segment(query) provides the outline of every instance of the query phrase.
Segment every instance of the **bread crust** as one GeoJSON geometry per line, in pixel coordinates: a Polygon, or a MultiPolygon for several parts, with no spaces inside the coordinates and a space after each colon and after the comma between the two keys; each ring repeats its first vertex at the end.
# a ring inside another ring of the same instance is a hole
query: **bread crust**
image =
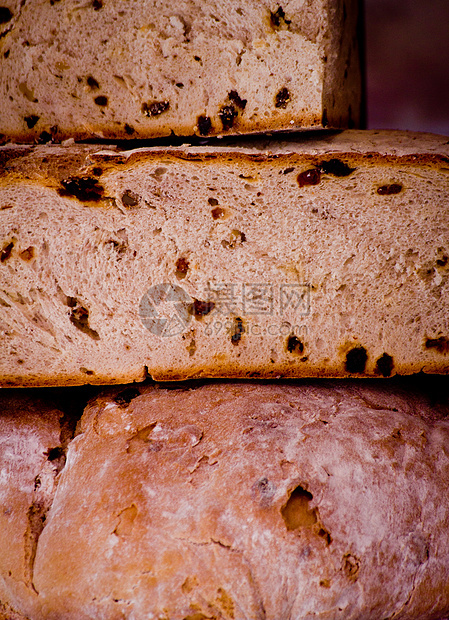
{"type": "Polygon", "coordinates": [[[142,618],[241,620],[252,618],[304,620],[318,614],[322,617],[375,620],[381,617],[436,620],[448,613],[449,544],[447,539],[449,462],[447,405],[430,405],[428,397],[416,390],[380,382],[302,382],[296,385],[239,383],[192,386],[114,388],[90,402],[79,425],[78,434],[69,446],[67,462],[38,545],[34,575],[41,611],[32,619],[142,618]]]}
{"type": "Polygon", "coordinates": [[[45,397],[13,390],[3,390],[0,394],[0,469],[2,473],[0,483],[0,616],[1,620],[28,620],[41,615],[38,595],[33,585],[35,556],[40,534],[44,527],[46,516],[54,497],[58,475],[64,464],[64,451],[61,445],[63,424],[63,413],[45,397]]]}
{"type": "Polygon", "coordinates": [[[68,385],[141,381],[148,375],[158,380],[176,380],[200,377],[378,377],[421,372],[443,374],[449,371],[448,260],[449,149],[447,137],[403,132],[345,131],[281,142],[263,138],[212,146],[153,147],[122,151],[116,146],[83,145],[3,147],[0,152],[4,165],[0,178],[1,287],[0,318],[3,332],[1,378],[3,386],[68,385]],[[296,306],[288,305],[293,294],[296,306]]]}

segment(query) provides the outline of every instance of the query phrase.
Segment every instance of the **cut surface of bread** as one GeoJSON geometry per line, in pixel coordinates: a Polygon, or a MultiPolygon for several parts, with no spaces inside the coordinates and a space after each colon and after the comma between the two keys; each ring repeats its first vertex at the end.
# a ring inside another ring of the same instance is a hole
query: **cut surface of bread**
{"type": "Polygon", "coordinates": [[[210,384],[194,388],[178,386],[167,389],[143,387],[110,388],[86,407],[74,440],[69,444],[66,462],[38,541],[33,571],[34,606],[27,616],[31,620],[112,620],[118,618],[187,620],[305,620],[315,617],[351,620],[389,618],[400,620],[439,620],[449,614],[449,539],[446,532],[449,515],[449,425],[447,404],[432,405],[424,395],[382,383],[319,381],[295,384],[210,384]]]}
{"type": "Polygon", "coordinates": [[[449,372],[449,139],[424,133],[347,131],[285,143],[254,140],[232,146],[151,148],[122,152],[112,147],[98,152],[98,146],[4,146],[0,152],[5,164],[0,179],[0,313],[1,345],[0,374],[3,385],[35,385],[130,382],[143,380],[148,374],[160,381],[201,377],[354,377],[449,372]]]}
{"type": "Polygon", "coordinates": [[[2,9],[0,29],[0,135],[18,141],[106,138],[149,138],[173,135],[214,135],[308,128],[359,126],[361,95],[358,32],[358,0],[288,0],[281,5],[267,0],[183,0],[157,1],[89,0],[85,1],[7,0],[2,9]]]}

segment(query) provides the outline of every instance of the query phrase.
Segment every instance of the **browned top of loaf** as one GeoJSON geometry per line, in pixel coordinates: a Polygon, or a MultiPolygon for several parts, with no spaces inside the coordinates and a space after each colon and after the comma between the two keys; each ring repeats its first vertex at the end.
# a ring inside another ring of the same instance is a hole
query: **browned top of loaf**
{"type": "Polygon", "coordinates": [[[377,384],[337,382],[304,382],[296,385],[224,384],[168,389],[127,387],[108,391],[88,405],[79,427],[79,434],[69,448],[67,463],[38,548],[34,577],[46,618],[112,618],[133,613],[135,618],[242,620],[250,618],[273,620],[321,617],[376,620],[381,617],[438,619],[448,612],[449,540],[447,536],[449,472],[447,405],[433,406],[418,392],[377,384]]]}

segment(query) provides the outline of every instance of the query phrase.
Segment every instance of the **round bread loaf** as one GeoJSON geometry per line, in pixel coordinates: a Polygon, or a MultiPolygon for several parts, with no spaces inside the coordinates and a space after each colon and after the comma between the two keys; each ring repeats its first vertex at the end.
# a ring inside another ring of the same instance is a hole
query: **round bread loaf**
{"type": "Polygon", "coordinates": [[[76,437],[69,445],[66,464],[37,546],[33,582],[39,604],[32,619],[235,620],[378,619],[438,619],[449,613],[449,447],[448,406],[431,406],[424,397],[391,384],[331,382],[291,384],[217,384],[171,389],[146,386],[110,390],[86,407],[76,437]]]}

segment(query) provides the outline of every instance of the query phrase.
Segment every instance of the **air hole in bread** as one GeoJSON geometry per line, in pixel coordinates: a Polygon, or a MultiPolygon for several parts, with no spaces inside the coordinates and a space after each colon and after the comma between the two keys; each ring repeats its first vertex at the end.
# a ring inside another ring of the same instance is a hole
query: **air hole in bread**
{"type": "Polygon", "coordinates": [[[141,452],[143,450],[148,450],[152,452],[156,452],[160,450],[162,446],[161,442],[155,441],[149,437],[153,429],[157,424],[157,422],[146,427],[130,438],[127,444],[126,451],[129,454],[133,454],[137,452],[141,452]]]}
{"type": "Polygon", "coordinates": [[[100,87],[98,81],[92,76],[88,76],[86,81],[87,81],[88,86],[93,90],[97,90],[100,87]]]}
{"type": "Polygon", "coordinates": [[[21,259],[27,262],[31,261],[34,258],[35,254],[35,248],[31,246],[20,252],[20,254],[19,255],[21,259]]]}
{"type": "Polygon", "coordinates": [[[192,339],[187,347],[187,351],[188,351],[190,357],[191,357],[195,354],[196,350],[196,342],[192,337],[192,339]]]}
{"type": "Polygon", "coordinates": [[[217,595],[218,595],[216,600],[218,604],[221,608],[227,617],[231,619],[235,618],[235,605],[233,600],[231,597],[223,588],[219,587],[217,590],[217,595]]]}
{"type": "Polygon", "coordinates": [[[45,491],[41,491],[41,481],[36,479],[34,491],[36,498],[28,509],[27,516],[27,527],[24,536],[24,550],[25,570],[27,574],[25,578],[26,585],[34,589],[32,582],[35,558],[37,549],[38,540],[44,528],[46,519],[46,514],[50,507],[51,499],[45,496],[45,491]]]}
{"type": "Polygon", "coordinates": [[[442,336],[435,339],[426,339],[425,344],[425,349],[435,349],[438,353],[445,354],[449,354],[449,338],[445,337],[446,336],[442,336]]]}
{"type": "MultiPolygon", "coordinates": [[[[132,530],[134,521],[138,513],[137,506],[134,504],[131,505],[120,512],[118,516],[119,522],[113,533],[118,536],[125,536],[130,534],[132,530]]],[[[119,599],[114,599],[117,603],[119,599]]]]}
{"type": "Polygon", "coordinates": [[[95,340],[99,340],[100,338],[98,333],[89,326],[89,311],[79,303],[77,299],[73,297],[67,297],[67,305],[71,308],[70,319],[71,323],[78,329],[95,340]]]}
{"type": "Polygon", "coordinates": [[[276,490],[276,486],[265,477],[254,483],[251,489],[251,494],[253,499],[258,502],[261,508],[268,508],[272,503],[276,490]]]}
{"type": "Polygon", "coordinates": [[[222,240],[221,245],[228,249],[232,249],[246,241],[246,235],[242,232],[238,230],[234,229],[231,232],[229,241],[227,240],[222,240]]]}
{"type": "Polygon", "coordinates": [[[274,29],[280,29],[283,25],[287,26],[291,24],[291,20],[286,19],[285,13],[282,7],[280,5],[275,12],[270,12],[270,23],[274,29]]]}
{"type": "Polygon", "coordinates": [[[420,268],[416,270],[416,272],[417,276],[425,282],[430,284],[433,281],[434,277],[434,266],[429,262],[420,268]]]}
{"type": "Polygon", "coordinates": [[[309,502],[313,499],[313,495],[301,486],[297,486],[291,493],[286,503],[281,509],[281,514],[288,531],[299,529],[301,527],[311,527],[318,521],[316,508],[312,509],[309,508],[309,502]]]}
{"type": "Polygon", "coordinates": [[[122,202],[125,207],[134,207],[138,205],[139,203],[139,196],[130,190],[128,188],[123,194],[121,198],[122,202]]]}
{"type": "Polygon", "coordinates": [[[135,131],[135,129],[130,125],[126,123],[125,122],[124,129],[126,134],[128,135],[132,135],[135,131]]]}
{"type": "Polygon", "coordinates": [[[51,141],[52,140],[52,136],[49,132],[45,131],[44,131],[42,132],[41,132],[38,139],[38,143],[43,144],[45,144],[51,141]]]}
{"type": "Polygon", "coordinates": [[[88,376],[92,376],[96,373],[92,370],[88,369],[84,367],[80,367],[80,372],[87,375],[88,376]]]}
{"type": "Polygon", "coordinates": [[[219,201],[216,199],[211,197],[208,199],[208,203],[212,206],[215,206],[219,204],[219,201]]]}
{"type": "MultiPolygon", "coordinates": [[[[157,422],[154,422],[140,429],[137,433],[132,436],[128,444],[128,448],[131,444],[131,442],[150,443],[150,436],[157,425],[157,422]]],[[[130,450],[127,451],[130,452],[130,450]]]]}
{"type": "Polygon", "coordinates": [[[328,546],[332,543],[332,539],[329,532],[324,528],[321,525],[316,532],[318,536],[324,540],[327,546],[328,546]]]}
{"type": "Polygon", "coordinates": [[[352,374],[364,373],[367,360],[367,353],[366,349],[362,346],[357,346],[348,351],[346,355],[345,367],[346,371],[352,374]]]}
{"type": "Polygon", "coordinates": [[[58,447],[51,448],[47,451],[46,456],[47,456],[47,460],[52,461],[54,461],[64,456],[64,449],[60,446],[56,446],[58,447]]]}
{"type": "Polygon", "coordinates": [[[162,176],[167,173],[167,168],[163,167],[158,167],[149,175],[153,178],[159,181],[160,181],[162,176]]]}
{"type": "Polygon", "coordinates": [[[197,118],[197,125],[199,134],[203,136],[208,136],[212,129],[212,124],[211,120],[208,116],[202,115],[197,118]]]}
{"type": "Polygon", "coordinates": [[[28,88],[26,83],[24,82],[23,82],[19,84],[19,90],[27,100],[31,102],[36,103],[38,102],[38,100],[35,96],[33,90],[28,88]]]}

